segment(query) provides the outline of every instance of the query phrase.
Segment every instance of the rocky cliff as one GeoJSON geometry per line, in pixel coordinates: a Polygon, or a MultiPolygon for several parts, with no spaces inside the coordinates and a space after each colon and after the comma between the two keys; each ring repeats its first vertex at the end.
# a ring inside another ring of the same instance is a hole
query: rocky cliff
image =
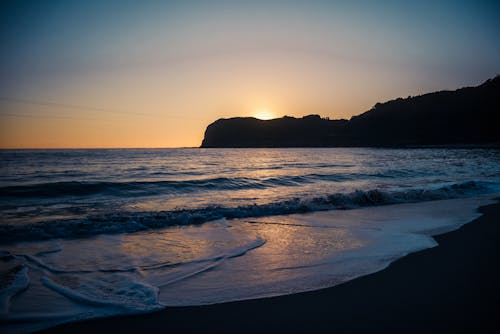
{"type": "Polygon", "coordinates": [[[219,119],[208,126],[201,147],[326,147],[349,146],[408,146],[433,145],[478,144],[500,142],[500,75],[476,87],[463,88],[453,91],[441,91],[413,97],[400,98],[383,103],[378,103],[370,110],[348,120],[329,120],[316,115],[311,115],[300,118],[288,117],[264,121],[254,118],[241,118],[219,119]]]}

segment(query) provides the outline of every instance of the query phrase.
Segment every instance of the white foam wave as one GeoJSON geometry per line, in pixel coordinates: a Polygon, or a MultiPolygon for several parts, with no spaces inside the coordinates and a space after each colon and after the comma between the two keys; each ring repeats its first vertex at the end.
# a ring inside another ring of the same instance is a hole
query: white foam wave
{"type": "Polygon", "coordinates": [[[125,309],[136,312],[147,312],[162,308],[158,303],[158,288],[142,282],[137,282],[126,276],[122,275],[107,275],[96,278],[91,278],[71,276],[54,276],[50,278],[46,276],[42,277],[42,283],[49,288],[67,297],[80,303],[101,306],[111,306],[125,309]]]}
{"type": "Polygon", "coordinates": [[[88,217],[84,219],[70,220],[59,220],[41,223],[13,225],[15,224],[0,225],[0,241],[9,242],[57,238],[73,238],[86,237],[98,234],[123,233],[139,231],[177,225],[183,225],[198,224],[223,218],[239,218],[256,217],[338,209],[350,209],[367,206],[417,202],[445,199],[459,198],[498,191],[496,183],[480,181],[463,182],[426,188],[402,190],[387,190],[375,189],[366,191],[360,190],[349,193],[336,193],[331,195],[311,198],[295,198],[273,203],[257,205],[247,205],[230,208],[218,206],[213,206],[200,209],[167,211],[141,212],[115,212],[88,217]]]}
{"type": "Polygon", "coordinates": [[[431,235],[438,231],[454,229],[479,215],[475,210],[479,205],[487,203],[485,196],[436,202],[366,207],[356,210],[335,210],[315,213],[253,218],[250,225],[247,219],[223,220],[200,226],[189,226],[166,229],[150,233],[146,232],[72,240],[48,241],[15,245],[0,255],[24,265],[31,281],[27,289],[13,300],[13,307],[4,313],[5,331],[16,332],[45,328],[64,322],[112,315],[150,312],[167,306],[198,305],[287,294],[327,287],[382,269],[401,256],[421,249],[437,246],[431,235]]]}

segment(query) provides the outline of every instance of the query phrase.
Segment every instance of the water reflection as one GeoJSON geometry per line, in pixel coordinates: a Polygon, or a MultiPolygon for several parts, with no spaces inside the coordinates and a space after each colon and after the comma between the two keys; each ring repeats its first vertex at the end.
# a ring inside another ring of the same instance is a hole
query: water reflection
{"type": "Polygon", "coordinates": [[[499,167],[500,155],[498,150],[448,150],[434,149],[412,150],[345,148],[297,149],[206,149],[66,150],[0,151],[2,165],[0,207],[0,215],[3,223],[16,223],[86,218],[91,215],[109,212],[136,211],[150,211],[206,208],[212,206],[235,207],[240,205],[272,203],[294,198],[308,198],[338,193],[348,193],[355,190],[427,188],[431,185],[457,181],[457,175],[461,180],[487,181],[496,182],[500,173],[499,167]],[[27,188],[7,188],[22,186],[27,188]]]}

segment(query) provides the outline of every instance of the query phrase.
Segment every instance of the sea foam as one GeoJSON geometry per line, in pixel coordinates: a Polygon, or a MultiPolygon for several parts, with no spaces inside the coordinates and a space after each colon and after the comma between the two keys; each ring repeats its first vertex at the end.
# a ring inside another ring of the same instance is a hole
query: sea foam
{"type": "Polygon", "coordinates": [[[287,215],[232,219],[222,219],[205,224],[181,226],[126,234],[101,235],[83,239],[63,239],[11,244],[1,253],[13,269],[11,277],[1,290],[4,329],[7,333],[27,332],[49,327],[62,322],[113,315],[150,312],[169,306],[198,305],[274,296],[329,287],[383,269],[396,259],[409,253],[438,245],[431,235],[452,230],[479,216],[475,208],[490,202],[487,197],[480,197],[380,206],[368,206],[347,210],[335,210],[287,215]],[[12,295],[20,294],[19,298],[11,299],[12,295]]]}
{"type": "Polygon", "coordinates": [[[467,181],[441,186],[403,190],[389,190],[375,189],[366,191],[358,190],[348,193],[337,193],[325,196],[300,198],[295,198],[267,204],[261,204],[243,205],[235,207],[210,206],[199,209],[144,212],[116,211],[104,214],[91,215],[82,219],[66,219],[32,223],[16,224],[0,224],[0,242],[8,242],[57,238],[78,238],[101,234],[125,233],[162,228],[169,226],[199,224],[224,218],[228,219],[257,217],[339,209],[351,209],[361,207],[457,198],[475,195],[492,193],[498,190],[498,185],[492,182],[476,181],[467,181]]]}

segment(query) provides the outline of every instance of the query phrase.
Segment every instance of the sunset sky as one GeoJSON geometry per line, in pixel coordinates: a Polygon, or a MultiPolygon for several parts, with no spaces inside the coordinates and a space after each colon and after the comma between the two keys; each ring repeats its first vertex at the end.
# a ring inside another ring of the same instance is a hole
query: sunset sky
{"type": "Polygon", "coordinates": [[[332,118],[347,118],[365,111],[377,102],[444,89],[474,86],[500,73],[500,1],[255,1],[21,1],[0,2],[0,148],[175,147],[199,146],[206,126],[217,118],[241,116],[278,117],[286,115],[299,117],[313,113],[332,118]]]}

